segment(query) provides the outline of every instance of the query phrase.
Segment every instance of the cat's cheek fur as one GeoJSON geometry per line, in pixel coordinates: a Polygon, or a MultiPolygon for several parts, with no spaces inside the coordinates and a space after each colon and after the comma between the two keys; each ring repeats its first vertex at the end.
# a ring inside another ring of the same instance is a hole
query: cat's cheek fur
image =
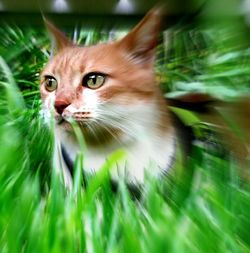
{"type": "Polygon", "coordinates": [[[49,95],[43,96],[42,95],[43,105],[41,109],[40,114],[40,115],[44,120],[47,124],[51,123],[52,118],[52,113],[54,105],[55,95],[54,93],[49,93],[49,95]]]}
{"type": "Polygon", "coordinates": [[[84,103],[84,107],[87,109],[88,108],[90,108],[90,110],[93,110],[97,108],[99,101],[99,99],[98,94],[96,90],[92,90],[87,88],[83,90],[82,94],[84,103]]]}
{"type": "Polygon", "coordinates": [[[56,93],[52,92],[48,94],[44,100],[44,106],[49,110],[51,110],[53,108],[55,99],[55,94],[56,93]]]}

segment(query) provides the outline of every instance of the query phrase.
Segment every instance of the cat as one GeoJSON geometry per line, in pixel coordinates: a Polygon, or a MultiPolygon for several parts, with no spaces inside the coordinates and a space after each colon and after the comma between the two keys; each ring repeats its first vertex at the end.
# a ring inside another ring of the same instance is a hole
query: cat
{"type": "MultiPolygon", "coordinates": [[[[173,99],[165,100],[154,72],[154,64],[155,54],[162,18],[162,9],[154,8],[124,37],[119,40],[91,46],[79,46],[70,41],[64,34],[48,21],[46,23],[55,44],[55,54],[42,71],[40,90],[44,110],[52,114],[55,120],[55,157],[56,167],[62,169],[65,185],[72,187],[72,169],[76,156],[80,153],[84,153],[84,173],[93,175],[98,171],[113,152],[122,149],[126,152],[126,156],[115,164],[110,170],[112,180],[116,181],[123,177],[128,184],[143,185],[147,175],[160,178],[171,170],[175,163],[177,148],[187,139],[188,144],[185,148],[184,156],[188,154],[193,139],[192,130],[190,136],[185,134],[186,129],[176,121],[169,109],[169,105],[201,112],[206,121],[219,127],[222,140],[235,155],[243,168],[242,173],[248,175],[243,178],[249,178],[248,169],[250,140],[249,131],[249,96],[244,97],[233,103],[226,103],[217,100],[206,94],[192,93],[173,99]],[[85,140],[86,149],[80,145],[72,124],[72,120],[76,122],[85,140]],[[224,118],[225,112],[232,121],[233,118],[242,132],[240,137],[230,126],[224,118]]],[[[186,161],[185,157],[182,162],[186,161]]]]}
{"type": "Polygon", "coordinates": [[[161,23],[162,13],[160,8],[154,8],[124,37],[119,40],[90,46],[80,46],[75,44],[53,25],[46,21],[48,29],[53,38],[56,53],[50,60],[41,73],[41,80],[40,91],[44,109],[50,112],[53,107],[52,113],[56,123],[55,130],[57,166],[62,168],[65,184],[70,187],[72,183],[72,178],[69,172],[68,163],[74,161],[79,152],[84,152],[84,169],[85,173],[95,174],[101,167],[112,153],[120,149],[126,152],[125,157],[117,162],[110,170],[111,178],[116,181],[121,177],[128,183],[138,185],[143,184],[148,174],[156,178],[160,177],[171,169],[175,157],[177,137],[171,116],[168,109],[166,100],[161,91],[154,72],[154,64],[155,54],[161,23]],[[72,120],[76,122],[80,129],[86,144],[86,149],[82,151],[72,126],[72,120]]]}

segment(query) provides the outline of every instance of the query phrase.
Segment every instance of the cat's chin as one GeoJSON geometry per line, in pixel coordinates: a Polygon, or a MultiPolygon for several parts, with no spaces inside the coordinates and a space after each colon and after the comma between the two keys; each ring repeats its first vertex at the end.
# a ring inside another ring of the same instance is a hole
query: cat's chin
{"type": "Polygon", "coordinates": [[[73,131],[73,128],[71,123],[63,119],[59,120],[61,121],[57,121],[57,126],[66,131],[69,132],[73,131]]]}
{"type": "MultiPolygon", "coordinates": [[[[86,143],[91,146],[97,146],[104,145],[115,140],[119,140],[122,134],[123,133],[119,130],[109,126],[110,127],[103,127],[103,125],[98,127],[91,124],[91,119],[86,119],[79,121],[75,120],[73,121],[77,124],[83,135],[86,143]],[[92,130],[94,129],[95,131],[92,130]]],[[[57,128],[58,128],[62,131],[72,136],[75,136],[75,130],[72,124],[72,120],[70,121],[65,120],[67,119],[62,118],[61,119],[57,121],[57,128]]]]}
{"type": "Polygon", "coordinates": [[[62,117],[59,119],[57,119],[57,126],[61,127],[62,128],[66,131],[74,131],[73,128],[72,124],[75,123],[81,128],[79,129],[83,129],[83,130],[87,128],[87,124],[90,120],[89,119],[81,120],[74,120],[76,119],[72,120],[73,119],[68,120],[62,117]]]}

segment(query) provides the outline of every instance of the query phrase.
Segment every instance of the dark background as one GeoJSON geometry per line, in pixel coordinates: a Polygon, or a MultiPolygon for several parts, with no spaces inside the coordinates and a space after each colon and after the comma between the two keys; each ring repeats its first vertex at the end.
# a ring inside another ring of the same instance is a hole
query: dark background
{"type": "Polygon", "coordinates": [[[46,16],[55,23],[62,26],[71,26],[77,23],[87,27],[92,25],[99,26],[109,26],[118,25],[127,27],[137,22],[149,9],[158,4],[164,5],[166,10],[165,27],[176,23],[184,19],[186,23],[191,21],[204,11],[213,1],[207,0],[171,0],[167,1],[147,0],[110,0],[106,1],[102,0],[93,0],[89,1],[81,0],[9,0],[0,0],[0,23],[14,23],[20,25],[42,25],[42,14],[46,16]]]}

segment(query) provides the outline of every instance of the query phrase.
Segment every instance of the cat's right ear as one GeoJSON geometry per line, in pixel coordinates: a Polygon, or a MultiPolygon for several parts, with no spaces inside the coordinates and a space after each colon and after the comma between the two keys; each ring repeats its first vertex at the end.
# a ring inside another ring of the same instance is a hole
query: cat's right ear
{"type": "Polygon", "coordinates": [[[135,62],[145,64],[153,64],[155,54],[154,52],[156,47],[158,43],[158,36],[160,32],[161,26],[162,21],[165,10],[164,6],[157,6],[150,10],[139,23],[135,26],[133,30],[129,32],[126,36],[117,42],[118,47],[122,50],[125,51],[129,58],[135,62]]]}
{"type": "Polygon", "coordinates": [[[70,40],[57,28],[49,21],[45,18],[43,17],[45,25],[46,25],[47,30],[48,30],[51,37],[52,45],[52,55],[60,51],[64,48],[66,47],[73,46],[73,42],[70,40]]]}

